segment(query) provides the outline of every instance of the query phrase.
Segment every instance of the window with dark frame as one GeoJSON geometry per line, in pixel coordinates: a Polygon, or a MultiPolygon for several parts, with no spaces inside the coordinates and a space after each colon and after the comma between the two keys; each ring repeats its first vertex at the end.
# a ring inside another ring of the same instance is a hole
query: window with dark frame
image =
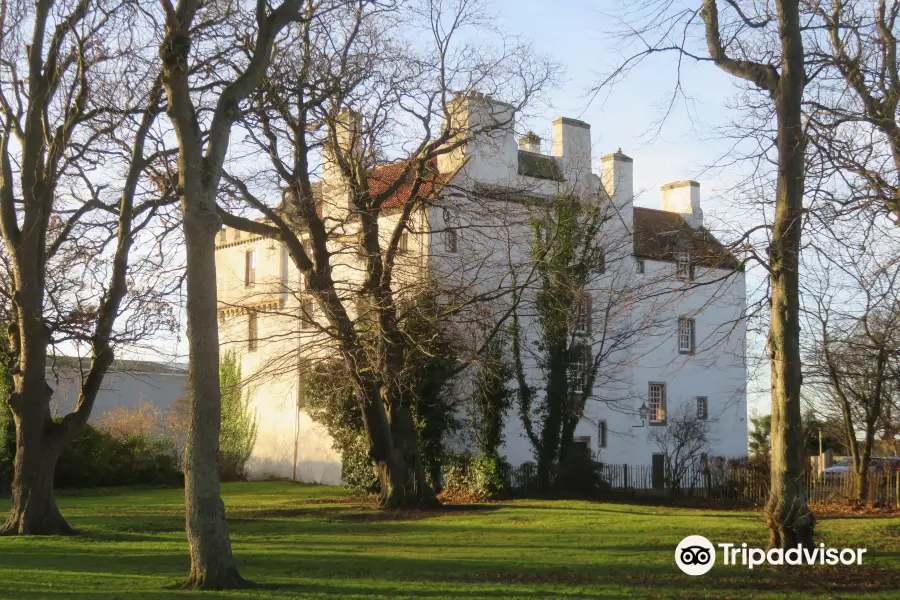
{"type": "Polygon", "coordinates": [[[576,335],[589,335],[591,331],[592,298],[588,292],[582,292],[578,297],[576,301],[572,322],[572,333],[576,335]]]}
{"type": "Polygon", "coordinates": [[[697,419],[702,420],[708,420],[708,398],[704,396],[699,396],[696,398],[697,404],[697,419]]]}
{"type": "Polygon", "coordinates": [[[637,259],[635,263],[635,269],[636,273],[640,274],[644,274],[645,270],[645,260],[641,259],[637,259]]]}
{"type": "Polygon", "coordinates": [[[650,383],[648,389],[649,421],[652,424],[661,424],[665,422],[666,416],[666,387],[664,383],[650,383]]]}
{"type": "Polygon", "coordinates": [[[315,303],[312,298],[306,298],[301,303],[301,330],[308,330],[313,328],[314,324],[315,303]]]}
{"type": "Polygon", "coordinates": [[[680,318],[678,326],[678,352],[681,354],[693,354],[695,350],[695,323],[694,319],[688,318],[680,318]]]}
{"type": "Polygon", "coordinates": [[[607,448],[607,422],[605,419],[599,421],[598,426],[598,448],[607,448]]]}
{"type": "Polygon", "coordinates": [[[448,229],[444,231],[444,241],[445,251],[448,253],[456,253],[458,248],[457,230],[452,229],[448,229]]]}
{"type": "Polygon", "coordinates": [[[248,315],[248,351],[252,352],[258,349],[258,316],[256,312],[250,312],[248,315]]]}
{"type": "Polygon", "coordinates": [[[245,287],[251,287],[255,285],[256,279],[256,254],[255,249],[249,249],[245,255],[245,287]]]}
{"type": "Polygon", "coordinates": [[[675,253],[676,267],[676,278],[680,280],[687,281],[693,279],[693,270],[691,253],[687,251],[679,251],[675,253]]]}
{"type": "Polygon", "coordinates": [[[593,357],[590,347],[585,344],[571,348],[570,352],[569,387],[571,393],[576,394],[584,394],[586,390],[588,376],[591,370],[593,357]]]}
{"type": "Polygon", "coordinates": [[[400,236],[398,241],[397,252],[400,254],[406,254],[408,251],[408,232],[403,232],[400,236]]]}

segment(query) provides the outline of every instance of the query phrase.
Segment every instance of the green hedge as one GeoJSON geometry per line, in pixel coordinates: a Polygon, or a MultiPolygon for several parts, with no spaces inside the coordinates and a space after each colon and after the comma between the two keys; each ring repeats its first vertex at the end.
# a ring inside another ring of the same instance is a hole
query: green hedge
{"type": "Polygon", "coordinates": [[[121,438],[88,425],[85,430],[66,447],[57,465],[55,483],[57,488],[105,487],[123,485],[183,485],[183,475],[179,470],[172,441],[165,439],[150,439],[138,436],[121,438]]]}

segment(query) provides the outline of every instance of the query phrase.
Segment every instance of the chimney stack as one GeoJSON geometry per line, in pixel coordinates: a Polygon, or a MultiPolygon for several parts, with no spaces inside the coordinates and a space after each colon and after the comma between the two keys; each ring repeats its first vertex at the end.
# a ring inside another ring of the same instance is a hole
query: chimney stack
{"type": "Polygon", "coordinates": [[[630,231],[633,226],[633,159],[623,153],[620,147],[616,152],[601,157],[601,183],[604,189],[626,229],[630,231]]]}
{"type": "Polygon", "coordinates": [[[664,211],[680,213],[692,228],[697,229],[703,226],[703,214],[700,204],[700,183],[690,180],[682,180],[661,186],[662,196],[662,207],[664,211]]]}
{"type": "Polygon", "coordinates": [[[519,141],[519,149],[525,151],[535,153],[540,153],[541,147],[541,138],[532,131],[528,131],[519,141]]]}

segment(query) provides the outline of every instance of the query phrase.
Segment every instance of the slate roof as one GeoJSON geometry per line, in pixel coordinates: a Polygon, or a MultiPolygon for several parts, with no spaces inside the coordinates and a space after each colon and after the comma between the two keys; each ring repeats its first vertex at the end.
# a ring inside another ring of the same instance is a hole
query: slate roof
{"type": "Polygon", "coordinates": [[[710,232],[703,228],[693,229],[680,214],[671,212],[640,207],[634,207],[634,244],[636,257],[664,261],[675,262],[674,252],[680,240],[689,244],[694,264],[712,268],[723,268],[737,270],[742,270],[741,264],[728,249],[717,240],[710,232]]]}
{"type": "Polygon", "coordinates": [[[546,179],[556,181],[563,181],[563,175],[554,158],[550,156],[519,150],[518,153],[518,174],[540,179],[546,179]]]}

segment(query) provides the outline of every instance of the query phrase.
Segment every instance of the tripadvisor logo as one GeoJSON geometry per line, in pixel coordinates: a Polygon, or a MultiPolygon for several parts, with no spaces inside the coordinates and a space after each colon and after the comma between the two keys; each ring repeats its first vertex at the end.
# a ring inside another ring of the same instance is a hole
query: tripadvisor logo
{"type": "MultiPolygon", "coordinates": [[[[777,565],[838,565],[861,565],[863,555],[868,550],[864,548],[826,548],[824,543],[812,548],[804,548],[799,545],[795,548],[786,549],[774,548],[767,552],[761,548],[748,547],[746,543],[739,545],[731,543],[720,543],[716,545],[721,551],[722,564],[727,566],[736,565],[746,566],[749,570],[764,564],[777,565]]],[[[692,576],[703,575],[711,570],[716,560],[716,547],[707,538],[697,535],[692,535],[683,539],[675,549],[675,563],[685,573],[692,576]]]]}

